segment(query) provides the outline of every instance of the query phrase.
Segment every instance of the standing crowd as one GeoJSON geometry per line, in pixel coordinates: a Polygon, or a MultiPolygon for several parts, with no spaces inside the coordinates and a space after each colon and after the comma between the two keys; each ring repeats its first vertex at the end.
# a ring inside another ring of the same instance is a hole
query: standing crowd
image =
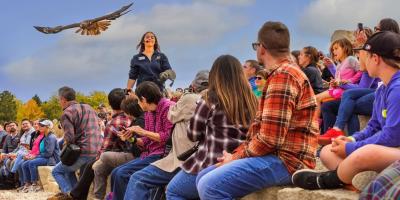
{"type": "Polygon", "coordinates": [[[293,185],[306,189],[323,189],[344,188],[359,191],[361,199],[400,198],[400,119],[396,113],[400,113],[400,45],[399,26],[395,20],[388,18],[381,20],[374,29],[360,26],[354,33],[354,40],[343,38],[332,41],[329,57],[310,45],[298,51],[290,51],[290,34],[288,28],[280,22],[269,21],[263,24],[252,47],[256,53],[256,60],[246,60],[242,65],[237,58],[230,55],[221,55],[214,62],[210,70],[199,70],[188,88],[184,90],[179,88],[173,96],[165,88],[165,79],[175,79],[175,74],[170,65],[167,56],[161,52],[159,43],[154,32],[145,32],[137,46],[139,53],[132,58],[126,89],[116,88],[108,93],[108,103],[112,109],[105,121],[99,119],[98,113],[88,105],[77,102],[74,89],[66,86],[59,89],[58,94],[63,113],[60,120],[64,135],[62,139],[57,139],[52,131],[53,123],[46,118],[32,122],[26,119],[21,121],[21,133],[17,133],[17,122],[4,123],[4,132],[0,126],[1,178],[18,180],[18,192],[36,192],[42,190],[38,176],[38,166],[54,165],[52,175],[60,187],[61,192],[49,198],[50,200],[67,199],[87,199],[92,183],[94,199],[213,199],[236,199],[261,189],[281,185],[293,185]],[[358,184],[354,182],[359,174],[366,171],[381,173],[365,184],[358,184]],[[361,131],[358,115],[370,116],[369,124],[361,131]],[[314,171],[317,156],[329,171],[324,172],[314,171]],[[106,193],[107,184],[112,192],[106,193]],[[79,169],[79,179],[75,175],[79,169]]]}

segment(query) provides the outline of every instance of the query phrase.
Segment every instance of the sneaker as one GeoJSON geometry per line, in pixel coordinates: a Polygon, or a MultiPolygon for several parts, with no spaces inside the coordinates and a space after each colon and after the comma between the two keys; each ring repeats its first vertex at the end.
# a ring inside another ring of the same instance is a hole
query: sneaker
{"type": "Polygon", "coordinates": [[[332,143],[332,139],[334,139],[340,136],[344,136],[345,135],[343,131],[335,130],[337,129],[330,128],[329,130],[325,132],[325,134],[319,136],[318,139],[318,143],[321,145],[327,145],[332,143]]]}
{"type": "Polygon", "coordinates": [[[30,191],[31,185],[27,186],[25,186],[22,190],[23,193],[28,193],[30,191]]]}
{"type": "Polygon", "coordinates": [[[21,192],[25,187],[26,186],[22,186],[17,188],[17,192],[21,192]]]}
{"type": "Polygon", "coordinates": [[[374,171],[364,171],[359,173],[355,176],[353,177],[352,181],[352,185],[359,191],[363,191],[364,188],[377,177],[378,173],[374,171]]]}
{"type": "Polygon", "coordinates": [[[342,188],[343,184],[337,177],[336,171],[330,171],[322,172],[314,170],[308,169],[303,169],[295,172],[292,176],[292,181],[295,186],[305,189],[313,190],[322,189],[327,189],[342,188]]]}
{"type": "Polygon", "coordinates": [[[113,198],[113,192],[110,192],[106,195],[105,200],[112,200],[113,198]]]}
{"type": "Polygon", "coordinates": [[[36,192],[43,191],[43,190],[42,186],[38,185],[32,185],[31,191],[34,192],[36,192]]]}

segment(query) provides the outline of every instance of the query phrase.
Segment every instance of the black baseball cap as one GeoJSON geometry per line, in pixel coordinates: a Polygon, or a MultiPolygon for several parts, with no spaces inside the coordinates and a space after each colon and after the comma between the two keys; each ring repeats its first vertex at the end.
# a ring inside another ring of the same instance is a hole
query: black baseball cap
{"type": "Polygon", "coordinates": [[[378,32],[372,35],[361,48],[355,48],[352,50],[363,50],[371,52],[383,57],[400,61],[400,34],[395,33],[390,31],[381,31],[383,32],[378,32]]]}

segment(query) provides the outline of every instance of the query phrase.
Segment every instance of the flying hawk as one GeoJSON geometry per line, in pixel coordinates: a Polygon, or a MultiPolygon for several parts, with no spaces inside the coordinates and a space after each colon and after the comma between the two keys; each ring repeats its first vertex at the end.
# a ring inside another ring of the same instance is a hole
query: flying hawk
{"type": "Polygon", "coordinates": [[[133,3],[132,2],[131,4],[124,6],[120,9],[112,13],[99,17],[92,19],[82,21],[82,22],[70,24],[69,25],[52,27],[46,27],[34,26],[35,29],[43,33],[48,34],[52,34],[60,32],[64,30],[74,28],[79,28],[74,32],[82,34],[83,35],[98,35],[102,32],[108,29],[108,25],[109,27],[111,23],[111,20],[114,20],[127,13],[131,11],[131,10],[126,11],[131,7],[133,3]]]}

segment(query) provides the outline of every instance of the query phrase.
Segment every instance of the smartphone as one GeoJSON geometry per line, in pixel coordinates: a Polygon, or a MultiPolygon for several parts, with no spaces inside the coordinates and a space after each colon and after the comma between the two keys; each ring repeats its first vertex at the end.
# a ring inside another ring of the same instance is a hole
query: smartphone
{"type": "Polygon", "coordinates": [[[119,130],[118,130],[113,126],[111,126],[111,131],[115,132],[119,132],[119,130]]]}
{"type": "Polygon", "coordinates": [[[363,27],[363,23],[358,23],[358,30],[360,30],[360,31],[364,29],[363,27]]]}

